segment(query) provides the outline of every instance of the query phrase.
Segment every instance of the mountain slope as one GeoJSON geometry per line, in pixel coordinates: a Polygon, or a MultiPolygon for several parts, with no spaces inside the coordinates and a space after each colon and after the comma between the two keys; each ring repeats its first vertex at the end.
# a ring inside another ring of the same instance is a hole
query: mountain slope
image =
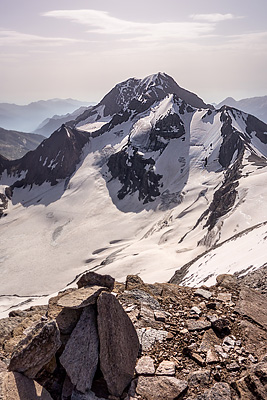
{"type": "Polygon", "coordinates": [[[28,151],[33,150],[45,139],[44,136],[28,133],[13,131],[6,130],[0,127],[0,154],[9,159],[16,159],[20,158],[25,155],[28,151]]]}
{"type": "Polygon", "coordinates": [[[242,99],[238,101],[237,101],[231,97],[227,98],[217,105],[217,108],[221,108],[224,105],[228,105],[228,106],[236,108],[253,115],[255,116],[266,123],[267,123],[267,96],[262,96],[260,97],[255,97],[242,99]]]}
{"type": "MultiPolygon", "coordinates": [[[[256,118],[233,108],[224,106],[219,110],[192,107],[174,94],[168,94],[147,107],[146,91],[144,96],[126,100],[119,112],[107,117],[102,113],[102,119],[98,126],[94,120],[78,127],[63,126],[35,150],[16,162],[0,160],[1,174],[0,193],[8,199],[8,209],[4,211],[6,216],[0,220],[2,236],[0,261],[2,265],[1,290],[6,297],[2,298],[3,310],[8,308],[8,304],[18,302],[17,298],[7,296],[16,293],[22,296],[47,295],[58,290],[73,281],[74,277],[89,269],[112,274],[119,280],[123,280],[127,274],[140,274],[145,280],[150,282],[170,279],[176,270],[202,255],[211,254],[210,262],[206,263],[205,270],[195,268],[193,278],[190,271],[186,277],[189,284],[205,279],[212,273],[214,278],[218,272],[212,265],[212,250],[237,235],[267,220],[266,200],[267,188],[261,183],[266,181],[267,151],[267,126],[256,118]]],[[[232,251],[227,270],[233,265],[236,271],[243,269],[242,259],[238,260],[238,254],[232,251]]],[[[254,252],[248,252],[246,256],[247,262],[253,263],[254,252]]],[[[267,236],[266,225],[262,225],[259,235],[267,236]]],[[[259,257],[255,268],[262,262],[259,257]]],[[[246,247],[242,244],[242,253],[246,247]]]]}

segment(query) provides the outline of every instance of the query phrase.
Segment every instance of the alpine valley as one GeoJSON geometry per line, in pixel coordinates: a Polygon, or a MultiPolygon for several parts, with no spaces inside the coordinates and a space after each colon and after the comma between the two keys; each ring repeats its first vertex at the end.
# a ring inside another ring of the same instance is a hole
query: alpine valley
{"type": "Polygon", "coordinates": [[[5,317],[13,306],[46,303],[48,296],[72,284],[84,271],[93,271],[114,276],[117,281],[124,281],[127,274],[137,274],[147,282],[169,281],[189,286],[215,285],[217,275],[224,273],[248,273],[266,265],[267,231],[267,125],[255,117],[232,107],[224,106],[218,109],[206,104],[196,95],[182,88],[167,74],[159,73],[143,79],[132,78],[115,86],[99,103],[84,110],[75,119],[64,124],[34,150],[17,160],[8,160],[0,155],[0,220],[1,230],[0,253],[1,272],[0,291],[0,310],[5,317]]]}

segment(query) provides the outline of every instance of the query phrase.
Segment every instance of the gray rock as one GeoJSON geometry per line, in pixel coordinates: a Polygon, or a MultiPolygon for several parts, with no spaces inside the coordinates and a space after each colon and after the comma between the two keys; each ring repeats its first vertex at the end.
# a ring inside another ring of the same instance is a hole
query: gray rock
{"type": "Polygon", "coordinates": [[[244,287],[240,293],[239,300],[235,309],[239,314],[246,317],[252,321],[254,321],[257,325],[261,327],[266,331],[267,329],[267,300],[266,296],[260,294],[254,290],[244,287]]]}
{"type": "Polygon", "coordinates": [[[33,380],[28,378],[20,373],[14,372],[2,372],[0,375],[0,399],[3,400],[52,400],[52,398],[46,389],[33,380]]]}
{"type": "Polygon", "coordinates": [[[205,391],[203,394],[196,397],[195,400],[231,400],[231,392],[230,387],[227,383],[223,382],[219,382],[221,383],[215,383],[211,389],[205,391]]]}
{"type": "Polygon", "coordinates": [[[156,375],[174,376],[175,374],[175,363],[171,361],[163,360],[159,365],[156,371],[156,375]]]}
{"type": "Polygon", "coordinates": [[[138,288],[144,288],[145,286],[144,282],[143,281],[139,276],[135,275],[128,275],[126,278],[125,289],[128,290],[132,290],[138,288]]]}
{"type": "Polygon", "coordinates": [[[82,275],[78,282],[77,281],[78,288],[80,288],[88,286],[96,286],[105,287],[112,291],[114,287],[115,279],[109,275],[102,275],[91,271],[82,275]]]}
{"type": "Polygon", "coordinates": [[[137,383],[136,393],[141,396],[142,396],[147,400],[173,400],[178,398],[186,391],[188,386],[186,381],[177,379],[173,377],[162,376],[148,377],[140,376],[138,379],[138,385],[137,383]]]}
{"type": "Polygon", "coordinates": [[[149,356],[142,356],[138,361],[135,368],[136,374],[141,375],[153,375],[155,372],[155,368],[153,359],[149,356]]]}
{"type": "Polygon", "coordinates": [[[105,287],[95,286],[90,286],[86,287],[83,287],[65,295],[60,298],[59,299],[57,303],[59,306],[73,309],[77,309],[85,307],[96,303],[97,299],[101,292],[107,290],[105,287]]]}
{"type": "Polygon", "coordinates": [[[210,382],[211,377],[211,373],[210,370],[204,369],[200,370],[198,370],[191,373],[188,378],[188,383],[189,387],[195,387],[208,385],[210,382]]]}
{"type": "Polygon", "coordinates": [[[91,388],[93,379],[98,365],[98,354],[99,342],[96,321],[96,312],[93,306],[87,306],[83,311],[79,321],[74,329],[61,357],[60,358],[60,362],[65,369],[72,383],[78,391],[84,393],[91,388]]]}
{"type": "Polygon", "coordinates": [[[216,350],[210,349],[207,352],[206,359],[206,363],[208,364],[212,364],[216,363],[220,361],[219,357],[215,351],[216,350]]]}
{"type": "Polygon", "coordinates": [[[163,311],[154,311],[154,317],[156,321],[164,322],[166,321],[167,313],[163,311]]]}
{"type": "Polygon", "coordinates": [[[97,301],[98,315],[97,319],[100,344],[100,367],[110,393],[115,396],[120,396],[125,388],[130,382],[133,376],[137,357],[139,349],[139,342],[137,334],[133,325],[127,314],[116,298],[113,294],[102,292],[97,301]]]}
{"type": "Polygon", "coordinates": [[[221,292],[223,293],[219,293],[217,297],[217,300],[223,302],[231,302],[232,295],[231,293],[227,293],[221,292]]]}
{"type": "Polygon", "coordinates": [[[191,308],[190,312],[191,314],[195,314],[200,315],[201,314],[201,310],[197,307],[195,306],[191,308]]]}
{"type": "Polygon", "coordinates": [[[137,334],[141,345],[142,351],[145,351],[150,350],[157,341],[161,343],[162,342],[167,338],[168,334],[168,332],[163,330],[158,330],[153,328],[149,329],[144,328],[141,328],[137,329],[137,334]]]}
{"type": "Polygon", "coordinates": [[[188,320],[187,323],[187,329],[190,331],[196,331],[205,330],[211,328],[211,323],[207,321],[197,320],[198,321],[192,320],[188,320]]]}
{"type": "Polygon", "coordinates": [[[123,293],[128,294],[134,298],[135,300],[144,305],[150,306],[149,307],[153,310],[161,310],[161,308],[160,304],[153,296],[146,292],[142,290],[138,289],[134,289],[128,292],[126,291],[123,293]]]}
{"type": "Polygon", "coordinates": [[[205,298],[207,300],[209,300],[212,295],[212,293],[207,290],[202,289],[198,288],[194,293],[194,295],[195,295],[205,298]]]}
{"type": "Polygon", "coordinates": [[[59,328],[54,320],[49,322],[41,322],[34,326],[31,331],[27,334],[26,338],[19,342],[15,348],[10,361],[9,369],[10,371],[23,372],[28,378],[34,378],[43,366],[49,362],[61,345],[59,328]]]}
{"type": "Polygon", "coordinates": [[[107,399],[100,398],[96,396],[94,392],[90,391],[90,390],[85,393],[82,393],[76,390],[74,390],[71,396],[71,400],[105,400],[107,399]]]}

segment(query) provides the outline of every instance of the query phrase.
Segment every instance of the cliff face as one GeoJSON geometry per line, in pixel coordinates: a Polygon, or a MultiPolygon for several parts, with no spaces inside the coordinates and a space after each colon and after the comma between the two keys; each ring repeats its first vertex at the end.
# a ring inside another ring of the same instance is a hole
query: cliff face
{"type": "Polygon", "coordinates": [[[128,276],[125,284],[116,282],[109,276],[102,276],[89,271],[78,281],[78,289],[69,289],[50,299],[48,306],[40,306],[21,311],[17,310],[10,312],[9,318],[0,320],[1,361],[0,366],[0,399],[7,399],[68,399],[72,400],[99,399],[125,399],[130,400],[178,399],[202,400],[221,399],[228,400],[267,399],[267,298],[259,292],[244,285],[241,280],[229,275],[220,275],[214,287],[190,288],[168,283],[145,284],[138,276],[128,276]]]}

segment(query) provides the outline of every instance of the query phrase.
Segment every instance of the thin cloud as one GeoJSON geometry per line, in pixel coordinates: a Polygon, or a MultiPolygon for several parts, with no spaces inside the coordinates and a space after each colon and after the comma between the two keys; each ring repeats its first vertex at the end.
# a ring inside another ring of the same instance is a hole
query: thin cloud
{"type": "Polygon", "coordinates": [[[239,18],[244,18],[235,16],[233,14],[227,13],[229,14],[211,13],[213,14],[194,14],[190,15],[190,18],[197,21],[205,21],[213,23],[219,22],[227,20],[231,20],[239,18]]]}
{"type": "Polygon", "coordinates": [[[37,36],[39,35],[25,34],[20,32],[14,31],[2,30],[0,33],[0,46],[4,46],[21,45],[21,44],[26,45],[37,45],[42,44],[40,45],[55,46],[60,46],[73,43],[81,42],[81,40],[72,39],[68,38],[56,38],[37,36]]]}
{"type": "Polygon", "coordinates": [[[128,35],[128,38],[134,37],[141,38],[145,41],[152,40],[161,41],[168,38],[184,39],[190,39],[209,34],[215,30],[215,24],[208,22],[177,22],[143,23],[123,20],[111,16],[108,12],[93,10],[55,10],[42,14],[43,16],[69,20],[76,23],[87,25],[89,29],[87,32],[95,34],[106,35],[112,35],[123,36],[124,41],[128,35]]]}

